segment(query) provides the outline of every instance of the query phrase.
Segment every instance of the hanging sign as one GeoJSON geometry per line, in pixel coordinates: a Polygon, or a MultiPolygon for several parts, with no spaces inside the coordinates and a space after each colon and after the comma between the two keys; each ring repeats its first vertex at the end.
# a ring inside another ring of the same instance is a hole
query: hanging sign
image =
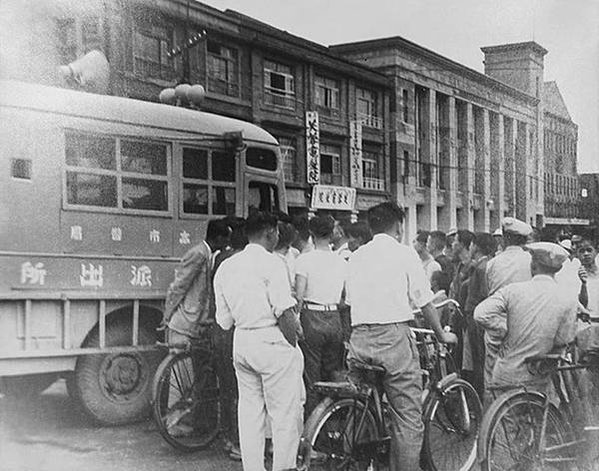
{"type": "Polygon", "coordinates": [[[306,111],[306,157],[307,179],[307,184],[318,184],[320,181],[320,149],[319,126],[318,113],[314,111],[306,111]]]}
{"type": "Polygon", "coordinates": [[[362,158],[362,122],[359,120],[352,120],[350,123],[350,186],[357,188],[363,188],[362,158]]]}
{"type": "Polygon", "coordinates": [[[313,188],[311,206],[314,209],[345,210],[349,211],[354,210],[356,198],[356,189],[354,188],[337,186],[323,185],[315,185],[313,188]]]}

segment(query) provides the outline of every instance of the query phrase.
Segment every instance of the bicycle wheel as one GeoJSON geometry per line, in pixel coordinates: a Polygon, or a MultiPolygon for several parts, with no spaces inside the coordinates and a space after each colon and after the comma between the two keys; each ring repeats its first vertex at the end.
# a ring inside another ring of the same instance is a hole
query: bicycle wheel
{"type": "Polygon", "coordinates": [[[324,399],[311,414],[305,425],[302,441],[308,444],[311,451],[308,469],[312,470],[341,471],[383,470],[388,468],[384,463],[386,454],[388,461],[388,444],[380,437],[374,413],[360,400],[350,398],[334,399],[329,397],[324,399]]]}
{"type": "Polygon", "coordinates": [[[206,447],[219,434],[221,415],[221,407],[219,397],[219,387],[217,375],[208,362],[193,362],[189,352],[182,352],[168,355],[158,368],[155,376],[153,392],[153,407],[154,417],[161,435],[170,445],[183,451],[195,451],[206,447]],[[196,363],[198,371],[193,370],[196,363]]]}
{"type": "Polygon", "coordinates": [[[545,406],[545,396],[539,393],[523,391],[517,391],[502,395],[491,406],[484,417],[478,441],[479,457],[482,471],[529,470],[577,470],[576,452],[572,447],[565,445],[570,441],[571,434],[569,426],[560,413],[552,404],[545,406]]]}
{"type": "Polygon", "coordinates": [[[467,382],[461,379],[455,379],[441,390],[429,395],[425,404],[423,413],[424,431],[423,451],[429,469],[433,471],[466,471],[470,469],[476,460],[476,448],[478,432],[482,419],[482,405],[474,388],[467,382]]]}

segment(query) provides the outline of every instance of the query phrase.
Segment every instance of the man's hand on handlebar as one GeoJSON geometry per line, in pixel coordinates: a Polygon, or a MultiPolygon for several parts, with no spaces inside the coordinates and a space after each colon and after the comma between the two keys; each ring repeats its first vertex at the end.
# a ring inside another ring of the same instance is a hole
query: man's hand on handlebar
{"type": "Polygon", "coordinates": [[[458,340],[458,339],[457,335],[452,332],[443,332],[442,337],[438,339],[441,343],[448,344],[457,344],[458,340]]]}

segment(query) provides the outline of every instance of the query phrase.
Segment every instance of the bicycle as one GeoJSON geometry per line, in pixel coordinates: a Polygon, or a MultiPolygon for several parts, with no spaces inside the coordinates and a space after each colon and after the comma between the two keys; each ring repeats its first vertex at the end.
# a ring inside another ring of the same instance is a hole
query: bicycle
{"type": "Polygon", "coordinates": [[[152,392],[153,414],[160,434],[171,446],[182,451],[191,452],[206,448],[219,434],[221,422],[221,405],[219,391],[219,381],[213,363],[213,348],[211,339],[207,336],[199,339],[194,339],[188,344],[176,344],[158,343],[159,346],[169,349],[169,353],[159,366],[154,377],[152,392]]]}
{"type": "MultiPolygon", "coordinates": [[[[385,399],[382,384],[385,373],[384,367],[360,363],[353,364],[362,374],[361,381],[356,384],[349,382],[318,382],[315,387],[324,397],[307,420],[300,445],[300,458],[304,469],[347,470],[384,470],[389,459],[390,437],[389,433],[390,415],[394,413],[385,399]]],[[[449,373],[447,369],[451,357],[445,346],[437,341],[433,331],[429,329],[413,328],[419,348],[424,385],[423,396],[423,421],[425,425],[422,456],[429,470],[467,471],[476,461],[477,434],[482,414],[482,405],[474,388],[455,373],[449,373]]],[[[459,310],[458,302],[447,300],[435,306],[439,308],[451,303],[459,310]]]]}
{"type": "Polygon", "coordinates": [[[496,470],[541,470],[545,469],[574,470],[591,469],[590,460],[586,453],[589,433],[599,431],[599,426],[584,426],[590,411],[585,409],[586,395],[578,372],[589,367],[591,363],[599,361],[597,356],[591,356],[584,362],[573,362],[570,356],[559,354],[548,354],[525,359],[531,373],[540,374],[549,376],[559,399],[559,407],[552,402],[549,394],[524,387],[520,387],[502,394],[493,402],[483,419],[478,444],[481,471],[496,470]]]}

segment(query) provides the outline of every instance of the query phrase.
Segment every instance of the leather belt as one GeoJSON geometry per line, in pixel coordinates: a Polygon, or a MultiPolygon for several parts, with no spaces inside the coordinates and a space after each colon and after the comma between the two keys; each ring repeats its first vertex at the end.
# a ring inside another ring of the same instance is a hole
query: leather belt
{"type": "Polygon", "coordinates": [[[339,308],[338,304],[318,304],[310,303],[306,302],[303,306],[307,309],[315,311],[337,311],[340,309],[339,308]]]}

